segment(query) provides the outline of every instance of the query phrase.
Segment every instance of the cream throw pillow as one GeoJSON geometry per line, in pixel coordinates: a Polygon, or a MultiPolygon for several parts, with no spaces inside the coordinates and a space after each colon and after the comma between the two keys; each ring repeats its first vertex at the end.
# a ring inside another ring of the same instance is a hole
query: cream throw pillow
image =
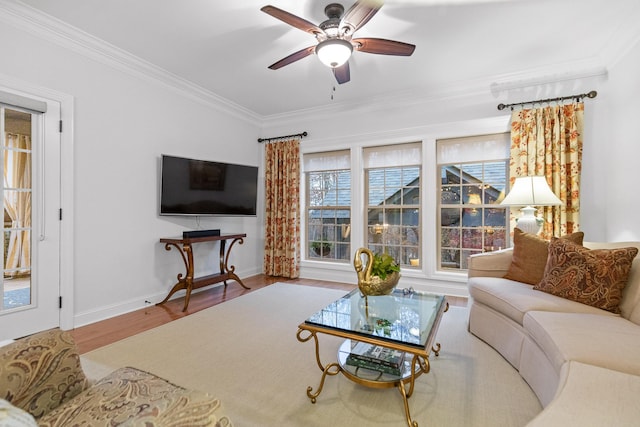
{"type": "MultiPolygon", "coordinates": [[[[514,229],[514,242],[512,262],[504,278],[533,285],[537,285],[542,280],[547,262],[549,242],[535,235],[524,232],[517,228],[514,229]]],[[[560,237],[582,246],[584,232],[576,232],[560,237]]]]}

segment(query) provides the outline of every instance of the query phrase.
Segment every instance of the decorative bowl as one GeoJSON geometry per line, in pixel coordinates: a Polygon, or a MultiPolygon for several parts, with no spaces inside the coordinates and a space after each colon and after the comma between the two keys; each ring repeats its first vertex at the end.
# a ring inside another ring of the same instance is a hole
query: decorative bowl
{"type": "Polygon", "coordinates": [[[362,294],[366,296],[370,296],[387,295],[393,292],[393,291],[397,285],[400,278],[400,273],[394,272],[386,276],[384,280],[377,276],[370,276],[370,280],[366,281],[359,281],[358,286],[362,294]]]}

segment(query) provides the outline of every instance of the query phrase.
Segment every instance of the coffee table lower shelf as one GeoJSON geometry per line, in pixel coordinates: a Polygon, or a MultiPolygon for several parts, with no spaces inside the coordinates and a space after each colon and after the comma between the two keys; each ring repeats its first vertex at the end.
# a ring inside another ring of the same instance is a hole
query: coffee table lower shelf
{"type": "MultiPolygon", "coordinates": [[[[318,397],[322,391],[327,376],[333,376],[341,373],[350,380],[363,386],[380,389],[395,388],[400,392],[404,405],[406,420],[409,427],[418,427],[418,423],[411,419],[409,404],[408,400],[413,393],[416,378],[430,371],[429,351],[418,351],[412,352],[405,349],[406,355],[402,375],[395,375],[377,372],[367,369],[347,364],[347,358],[352,348],[352,339],[346,339],[339,348],[337,355],[337,361],[324,365],[320,361],[318,336],[315,331],[301,325],[296,337],[301,343],[313,339],[315,343],[316,360],[319,368],[322,372],[320,383],[315,392],[312,386],[307,387],[307,395],[312,403],[316,403],[318,397]]],[[[436,343],[431,350],[438,357],[440,349],[440,344],[436,343]]],[[[374,344],[381,345],[380,341],[374,344]]]]}

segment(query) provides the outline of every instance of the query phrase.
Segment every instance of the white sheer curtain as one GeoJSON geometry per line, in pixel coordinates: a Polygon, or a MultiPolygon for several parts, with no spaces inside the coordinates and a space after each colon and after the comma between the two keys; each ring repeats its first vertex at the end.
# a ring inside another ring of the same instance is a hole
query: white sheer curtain
{"type": "Polygon", "coordinates": [[[10,271],[5,274],[13,276],[30,271],[30,256],[31,244],[30,240],[31,216],[31,136],[11,133],[5,133],[4,174],[4,208],[12,223],[5,263],[5,269],[10,271]]]}

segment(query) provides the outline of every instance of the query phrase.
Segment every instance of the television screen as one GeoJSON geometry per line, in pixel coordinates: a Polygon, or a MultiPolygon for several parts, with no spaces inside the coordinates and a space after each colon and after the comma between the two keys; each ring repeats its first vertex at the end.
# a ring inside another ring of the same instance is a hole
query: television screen
{"type": "Polygon", "coordinates": [[[239,215],[250,216],[256,216],[258,167],[191,159],[162,155],[161,170],[160,215],[185,215],[204,216],[208,215],[235,216],[239,215]]]}

